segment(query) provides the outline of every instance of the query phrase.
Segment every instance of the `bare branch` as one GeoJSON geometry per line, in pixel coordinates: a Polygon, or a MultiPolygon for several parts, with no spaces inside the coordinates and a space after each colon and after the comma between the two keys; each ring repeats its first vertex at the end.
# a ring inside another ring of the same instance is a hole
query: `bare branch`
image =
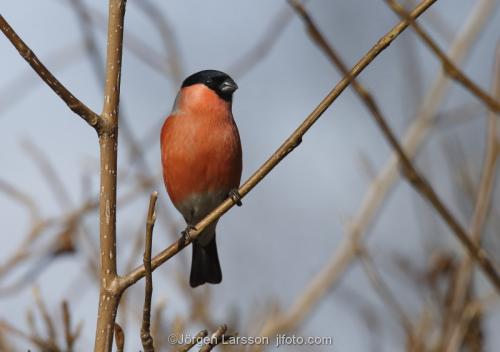
{"type": "MultiPolygon", "coordinates": [[[[473,243],[480,243],[486,219],[491,207],[491,199],[495,182],[495,174],[498,162],[498,158],[500,138],[500,133],[497,122],[498,116],[491,112],[489,116],[486,137],[486,148],[483,163],[480,182],[476,200],[475,207],[469,230],[471,234],[473,243]]],[[[452,316],[457,317],[462,312],[465,301],[466,293],[471,284],[473,263],[470,256],[466,255],[461,263],[459,270],[455,288],[452,299],[452,316]]],[[[494,97],[500,100],[500,45],[496,51],[496,60],[494,72],[493,93],[494,97]]],[[[449,332],[453,337],[450,343],[447,347],[447,351],[457,351],[461,344],[459,340],[464,335],[455,331],[449,332]]],[[[452,330],[459,329],[464,326],[455,319],[456,324],[452,325],[452,330]]]]}
{"type": "MultiPolygon", "coordinates": [[[[15,200],[25,205],[28,210],[30,214],[31,222],[34,222],[38,220],[40,216],[38,207],[32,197],[26,193],[16,188],[16,187],[2,179],[0,179],[0,191],[15,200]]],[[[0,270],[0,277],[1,275],[1,268],[0,270]]]]}
{"type": "Polygon", "coordinates": [[[190,350],[200,341],[207,336],[208,336],[208,331],[206,330],[201,330],[201,331],[197,333],[193,339],[187,344],[183,345],[177,349],[177,352],[186,352],[190,350]]]}
{"type": "Polygon", "coordinates": [[[292,18],[292,14],[288,7],[283,7],[275,16],[271,21],[269,26],[266,29],[262,38],[252,47],[233,63],[231,65],[228,70],[235,77],[242,77],[253,69],[258,63],[262,61],[271,50],[274,44],[280,36],[292,18]]]}
{"type": "Polygon", "coordinates": [[[413,326],[410,320],[392,292],[389,287],[375,267],[374,262],[368,251],[365,247],[360,247],[358,252],[363,268],[374,289],[389,309],[393,310],[396,315],[409,339],[412,339],[413,333],[413,326]]]}
{"type": "Polygon", "coordinates": [[[63,319],[64,333],[66,345],[66,350],[67,352],[71,352],[73,351],[73,347],[75,340],[75,336],[72,331],[71,322],[71,316],[67,300],[62,302],[63,319]]]}
{"type": "Polygon", "coordinates": [[[154,352],[154,346],[153,339],[150,332],[151,306],[151,302],[153,287],[151,263],[152,242],[153,230],[156,218],[155,209],[158,193],[154,191],[151,195],[147,218],[146,229],[145,252],[144,250],[143,263],[146,271],[145,282],[145,294],[141,332],[141,339],[144,352],[154,352]]]}
{"type": "MultiPolygon", "coordinates": [[[[183,60],[180,52],[177,38],[175,35],[173,27],[162,14],[156,3],[149,0],[142,0],[135,3],[149,18],[158,30],[163,42],[166,55],[165,61],[168,63],[168,72],[171,76],[171,80],[175,87],[183,81],[183,73],[184,71],[182,65],[183,60]]],[[[154,56],[154,53],[150,54],[154,56]]]]}
{"type": "Polygon", "coordinates": [[[25,333],[19,329],[11,325],[7,322],[3,320],[0,320],[0,329],[9,334],[9,336],[16,335],[27,341],[31,342],[43,351],[52,352],[60,352],[56,346],[49,342],[37,336],[33,336],[25,333]]]}
{"type": "Polygon", "coordinates": [[[224,335],[227,330],[227,326],[225,325],[221,325],[214,333],[210,338],[210,342],[200,348],[199,352],[208,352],[210,351],[216,346],[224,341],[224,335]]]}
{"type": "MultiPolygon", "coordinates": [[[[0,116],[7,116],[6,112],[24,99],[36,88],[41,84],[45,83],[36,76],[34,76],[31,69],[23,70],[16,75],[0,87],[0,116]]],[[[50,67],[53,74],[60,72],[74,64],[79,62],[84,56],[85,52],[83,43],[77,42],[64,46],[44,55],[44,61],[46,66],[50,67]]]]}
{"type": "Polygon", "coordinates": [[[500,102],[486,92],[473,81],[465,75],[439,47],[426,31],[416,22],[412,20],[408,17],[409,15],[401,5],[395,0],[385,0],[390,7],[400,18],[410,20],[411,24],[415,31],[425,43],[439,59],[442,63],[444,72],[450,77],[455,80],[468,90],[486,105],[490,109],[495,112],[500,112],[500,102]]]}
{"type": "MultiPolygon", "coordinates": [[[[85,41],[88,53],[91,58],[94,74],[98,82],[102,85],[105,81],[105,73],[101,62],[102,60],[93,30],[97,21],[99,28],[106,29],[106,17],[96,10],[91,10],[87,4],[81,0],[71,0],[70,3],[77,16],[83,37],[85,41]]],[[[123,103],[120,103],[120,133],[128,147],[130,163],[139,162],[138,166],[140,182],[143,186],[143,188],[148,190],[155,181],[153,173],[144,157],[144,151],[141,145],[137,140],[125,114],[123,103]]],[[[145,1],[141,1],[136,4],[149,15],[159,29],[164,39],[166,48],[171,49],[166,52],[171,59],[170,64],[172,72],[179,70],[173,77],[175,77],[175,85],[179,84],[180,65],[180,54],[177,49],[177,45],[173,43],[175,37],[168,23],[159,16],[156,5],[145,1]]],[[[164,208],[160,208],[162,218],[172,220],[172,215],[164,208]]],[[[125,36],[129,39],[126,41],[130,44],[141,40],[141,38],[135,38],[135,41],[130,38],[132,34],[125,32],[125,36]]],[[[141,55],[148,55],[148,48],[137,48],[141,55]]],[[[172,225],[169,233],[174,240],[176,235],[172,225]]],[[[150,52],[149,57],[161,58],[156,52],[150,52]]],[[[141,237],[137,237],[139,245],[141,242],[141,237]]],[[[122,177],[123,181],[127,177],[122,177]]],[[[173,220],[167,223],[173,223],[173,220]]],[[[136,259],[135,254],[133,259],[136,259]]]]}
{"type": "Polygon", "coordinates": [[[35,299],[36,304],[39,310],[47,330],[47,334],[48,340],[51,344],[56,345],[56,332],[55,328],[54,323],[48,312],[47,308],[39,290],[36,286],[33,291],[35,299]]]}
{"type": "Polygon", "coordinates": [[[444,347],[443,351],[449,352],[452,351],[456,351],[465,337],[465,336],[470,330],[470,326],[474,318],[491,308],[492,304],[498,302],[498,296],[494,294],[489,294],[484,297],[472,300],[471,300],[464,305],[462,310],[457,318],[456,325],[452,331],[451,341],[449,345],[444,347]]]}
{"type": "Polygon", "coordinates": [[[103,62],[96,39],[91,26],[92,15],[82,0],[70,0],[69,3],[76,15],[84,41],[86,50],[92,62],[92,66],[95,74],[99,81],[100,87],[103,87],[105,73],[104,70],[103,62]]]}
{"type": "Polygon", "coordinates": [[[100,119],[101,118],[64,87],[40,61],[33,52],[17,34],[4,18],[1,14],[0,16],[0,29],[11,42],[21,55],[35,71],[46,84],[67,104],[70,109],[85,120],[88,124],[97,129],[100,119]]]}
{"type": "MultiPolygon", "coordinates": [[[[484,250],[471,240],[471,238],[445,205],[429,183],[424,177],[415,167],[396,137],[373,97],[360,83],[352,78],[353,81],[351,85],[368,108],[387,141],[397,154],[403,169],[403,174],[414,187],[423,197],[427,199],[448,225],[468,252],[478,263],[485,274],[500,293],[500,276],[489,257],[484,250]]],[[[346,66],[332,48],[327,42],[303,7],[297,1],[293,2],[295,7],[307,24],[309,32],[320,46],[343,74],[349,76],[349,72],[346,66]]]]}
{"type": "Polygon", "coordinates": [[[47,184],[52,190],[53,195],[60,204],[61,208],[64,210],[72,205],[71,198],[68,191],[64,186],[64,184],[55,167],[43,150],[30,141],[28,140],[22,142],[22,146],[28,153],[44,178],[47,184]]]}
{"type": "MultiPolygon", "coordinates": [[[[168,75],[169,69],[164,59],[164,55],[160,51],[146,43],[141,36],[134,35],[132,32],[126,32],[127,38],[126,45],[130,52],[149,67],[167,78],[172,78],[168,75]]],[[[105,15],[96,9],[90,8],[88,12],[90,16],[84,20],[87,20],[101,30],[106,30],[106,19],[105,15]]]]}
{"type": "Polygon", "coordinates": [[[124,350],[125,338],[123,330],[119,324],[115,322],[114,327],[115,340],[116,342],[117,352],[123,352],[124,350]]]}
{"type": "Polygon", "coordinates": [[[123,41],[124,20],[126,4],[126,0],[109,0],[106,70],[103,111],[101,116],[103,124],[99,130],[100,162],[100,197],[99,201],[100,223],[100,287],[99,302],[94,352],[110,352],[112,348],[113,332],[117,309],[122,291],[117,290],[116,247],[116,205],[117,171],[118,127],[118,121],[123,41]]]}
{"type": "MultiPolygon", "coordinates": [[[[271,316],[261,329],[261,336],[270,336],[281,331],[289,331],[297,328],[317,304],[324,295],[331,291],[331,287],[338,281],[356,256],[356,249],[379,210],[392,186],[398,178],[398,159],[394,154],[388,160],[368,189],[357,213],[347,227],[344,239],[340,245],[336,247],[325,267],[315,276],[285,312],[271,316]]],[[[411,155],[415,154],[432,126],[438,108],[447,90],[449,83],[446,76],[440,74],[436,79],[429,90],[416,117],[406,132],[403,143],[406,151],[411,155]]],[[[461,61],[490,16],[492,6],[494,2],[490,0],[483,0],[478,3],[450,48],[450,56],[457,62],[461,61]]]]}

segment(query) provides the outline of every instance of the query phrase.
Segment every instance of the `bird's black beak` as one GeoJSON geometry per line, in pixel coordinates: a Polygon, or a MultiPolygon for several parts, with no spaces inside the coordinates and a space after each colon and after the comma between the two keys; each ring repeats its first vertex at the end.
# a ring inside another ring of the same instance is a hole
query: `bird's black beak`
{"type": "Polygon", "coordinates": [[[220,86],[220,91],[225,94],[231,94],[238,89],[238,87],[236,83],[231,79],[229,78],[230,79],[226,79],[220,86]]]}

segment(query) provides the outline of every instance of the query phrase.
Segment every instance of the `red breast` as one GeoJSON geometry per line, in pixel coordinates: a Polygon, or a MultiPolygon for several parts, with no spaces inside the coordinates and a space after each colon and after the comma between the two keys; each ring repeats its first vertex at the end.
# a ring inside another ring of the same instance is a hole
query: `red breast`
{"type": "Polygon", "coordinates": [[[239,134],[233,119],[231,109],[231,103],[222,99],[213,91],[202,84],[195,84],[181,89],[175,103],[172,114],[166,119],[161,132],[161,151],[164,181],[169,195],[173,203],[177,206],[190,196],[210,192],[226,192],[239,186],[242,168],[242,154],[239,134]]]}

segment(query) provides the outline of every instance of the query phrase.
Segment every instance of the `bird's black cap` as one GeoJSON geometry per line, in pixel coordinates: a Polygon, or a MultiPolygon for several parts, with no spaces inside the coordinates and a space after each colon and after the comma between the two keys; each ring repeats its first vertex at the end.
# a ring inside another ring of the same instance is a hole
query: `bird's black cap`
{"type": "Polygon", "coordinates": [[[238,86],[230,76],[223,72],[215,70],[205,70],[198,72],[191,75],[185,79],[182,85],[183,88],[196,84],[204,84],[215,92],[223,99],[227,101],[231,101],[233,93],[238,89],[238,86]]]}

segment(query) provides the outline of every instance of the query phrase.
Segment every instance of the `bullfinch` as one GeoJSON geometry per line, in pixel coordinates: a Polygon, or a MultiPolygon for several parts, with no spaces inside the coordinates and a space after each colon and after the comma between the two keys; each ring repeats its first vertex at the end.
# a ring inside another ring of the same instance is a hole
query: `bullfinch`
{"type": "MultiPolygon", "coordinates": [[[[173,204],[182,215],[190,228],[202,219],[230,195],[233,199],[238,196],[236,189],[240,183],[242,168],[242,152],[239,133],[232,114],[232,102],[233,94],[238,87],[232,78],[218,70],[204,70],[191,75],[184,80],[175,100],[172,111],[165,121],[161,131],[161,156],[164,182],[169,196],[173,204]]],[[[216,221],[204,230],[193,242],[190,282],[191,288],[207,283],[221,283],[222,277],[216,243],[216,221]]]]}

